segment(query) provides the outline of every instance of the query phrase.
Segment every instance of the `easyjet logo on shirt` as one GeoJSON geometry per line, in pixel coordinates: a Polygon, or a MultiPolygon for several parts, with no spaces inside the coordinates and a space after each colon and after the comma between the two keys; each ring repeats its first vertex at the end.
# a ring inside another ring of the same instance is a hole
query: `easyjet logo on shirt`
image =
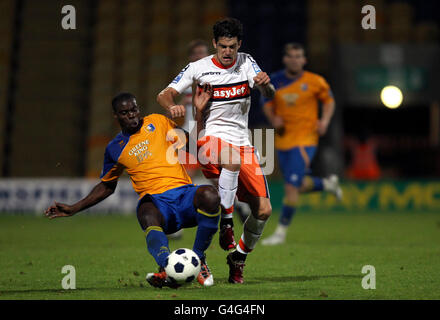
{"type": "MultiPolygon", "coordinates": [[[[250,89],[248,81],[245,81],[237,83],[222,85],[213,85],[213,95],[210,101],[223,101],[241,99],[246,98],[250,96],[250,89]]],[[[199,90],[202,88],[199,84],[199,90]]]]}

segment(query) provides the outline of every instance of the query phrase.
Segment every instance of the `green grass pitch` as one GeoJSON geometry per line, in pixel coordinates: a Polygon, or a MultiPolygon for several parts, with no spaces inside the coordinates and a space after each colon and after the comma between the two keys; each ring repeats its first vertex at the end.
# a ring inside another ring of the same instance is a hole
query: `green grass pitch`
{"type": "MultiPolygon", "coordinates": [[[[299,213],[294,218],[286,244],[274,247],[258,246],[248,257],[245,269],[245,285],[227,283],[228,271],[225,261],[226,253],[219,247],[217,234],[207,252],[207,259],[215,279],[215,287],[203,288],[195,282],[186,287],[175,290],[168,288],[159,289],[150,287],[145,280],[146,273],[157,270],[154,260],[148,253],[143,235],[134,214],[128,216],[79,214],[75,217],[48,220],[43,217],[0,215],[0,299],[174,299],[229,299],[233,300],[262,299],[440,299],[440,215],[433,213],[310,213],[299,213]],[[62,290],[61,283],[64,276],[61,272],[63,265],[73,265],[76,271],[76,290],[62,290]],[[362,268],[365,264],[374,266],[376,273],[376,289],[365,290],[362,286],[362,268]]],[[[171,251],[180,247],[191,248],[195,232],[193,228],[185,230],[183,240],[170,240],[171,251]]],[[[276,225],[279,213],[274,213],[266,227],[263,237],[270,235],[276,225]]],[[[235,226],[236,239],[240,236],[242,227],[237,220],[235,226]]]]}

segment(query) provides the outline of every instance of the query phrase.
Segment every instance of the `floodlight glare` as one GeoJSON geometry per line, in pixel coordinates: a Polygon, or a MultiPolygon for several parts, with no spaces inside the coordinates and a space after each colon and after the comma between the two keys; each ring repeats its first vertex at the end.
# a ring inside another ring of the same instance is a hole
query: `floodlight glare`
{"type": "Polygon", "coordinates": [[[380,95],[382,103],[387,107],[393,109],[398,107],[402,104],[403,96],[401,91],[398,87],[390,85],[383,88],[380,95]]]}

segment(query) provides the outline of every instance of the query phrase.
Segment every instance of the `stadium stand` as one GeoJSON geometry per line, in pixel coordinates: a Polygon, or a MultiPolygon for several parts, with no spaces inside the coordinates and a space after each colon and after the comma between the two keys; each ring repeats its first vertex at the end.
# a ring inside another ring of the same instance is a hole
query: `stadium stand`
{"type": "Polygon", "coordinates": [[[187,44],[195,38],[210,40],[212,36],[212,22],[225,15],[225,1],[206,2],[195,0],[184,1],[152,0],[147,3],[141,0],[101,0],[97,2],[91,82],[90,111],[87,145],[86,176],[97,177],[101,171],[103,151],[107,143],[116,132],[117,127],[110,116],[104,116],[111,112],[110,103],[112,97],[116,92],[127,91],[135,94],[144,114],[164,111],[156,103],[156,94],[170,82],[187,62],[187,44]]]}
{"type": "Polygon", "coordinates": [[[12,0],[0,0],[0,11],[2,14],[2,19],[0,19],[0,37],[3,41],[0,41],[0,169],[3,168],[3,162],[5,158],[4,151],[5,146],[4,145],[6,133],[6,122],[8,103],[8,89],[10,84],[11,72],[11,61],[13,42],[15,10],[15,2],[12,0]]]}
{"type": "Polygon", "coordinates": [[[413,27],[414,29],[413,20],[414,13],[412,6],[408,3],[398,2],[396,3],[391,3],[387,8],[387,32],[388,40],[394,43],[409,43],[411,39],[411,34],[413,27]]]}
{"type": "Polygon", "coordinates": [[[119,6],[119,1],[115,0],[109,0],[105,1],[99,1],[96,8],[96,20],[93,37],[93,56],[91,66],[91,82],[90,107],[87,145],[86,176],[98,176],[101,169],[100,161],[102,161],[103,150],[108,142],[110,141],[113,129],[113,123],[111,120],[111,110],[109,102],[114,94],[116,78],[115,67],[116,55],[118,44],[117,33],[119,22],[118,18],[119,6]]]}
{"type": "MultiPolygon", "coordinates": [[[[0,35],[2,39],[0,46],[0,163],[3,176],[98,176],[101,168],[103,149],[112,136],[116,133],[117,127],[111,117],[110,99],[118,91],[132,91],[137,97],[144,113],[163,112],[154,99],[159,90],[166,86],[187,62],[187,43],[194,38],[202,38],[210,42],[213,22],[227,15],[240,19],[245,27],[242,51],[251,53],[263,69],[270,73],[281,68],[281,52],[285,41],[296,41],[306,44],[310,69],[325,76],[330,73],[332,45],[350,43],[408,43],[412,41],[421,44],[438,42],[439,30],[435,11],[414,1],[373,0],[369,1],[346,0],[270,1],[263,0],[221,1],[185,0],[125,0],[75,0],[68,2],[77,9],[77,30],[63,30],[60,25],[62,2],[22,0],[0,0],[0,35]],[[375,5],[377,29],[366,32],[359,27],[361,6],[365,4],[375,5]],[[11,61],[11,49],[14,43],[20,44],[15,54],[16,65],[11,61]],[[29,162],[29,154],[45,154],[44,158],[29,162]],[[5,114],[9,107],[8,96],[11,102],[11,116],[5,114]],[[19,33],[14,31],[14,21],[18,26],[19,33]],[[21,4],[15,13],[16,3],[21,4]],[[46,130],[50,122],[51,130],[46,130]]],[[[258,108],[253,107],[249,118],[251,126],[260,126],[265,123],[264,117],[258,108]]],[[[258,94],[253,93],[253,105],[258,102],[258,94]]]]}
{"type": "MultiPolygon", "coordinates": [[[[49,2],[24,1],[21,16],[20,49],[18,53],[19,62],[16,74],[16,87],[13,93],[15,106],[12,116],[11,145],[9,161],[11,165],[9,175],[14,176],[76,176],[82,169],[83,140],[84,114],[88,89],[88,71],[87,66],[89,53],[87,47],[83,45],[87,40],[89,28],[82,28],[66,31],[60,26],[62,5],[56,6],[49,2]],[[38,162],[38,158],[45,159],[38,162]]],[[[88,25],[90,18],[86,0],[75,0],[70,3],[83,13],[76,18],[77,25],[88,25]]]]}

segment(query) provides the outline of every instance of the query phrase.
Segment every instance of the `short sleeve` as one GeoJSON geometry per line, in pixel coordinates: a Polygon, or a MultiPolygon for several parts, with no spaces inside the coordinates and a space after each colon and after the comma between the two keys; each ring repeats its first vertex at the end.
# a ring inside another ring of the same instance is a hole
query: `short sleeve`
{"type": "Polygon", "coordinates": [[[154,119],[160,123],[160,125],[164,127],[166,132],[167,131],[175,128],[179,126],[174,121],[162,114],[154,114],[149,116],[155,116],[155,118],[154,119]]]}
{"type": "Polygon", "coordinates": [[[328,103],[334,100],[332,91],[331,90],[329,85],[326,80],[322,77],[320,77],[316,80],[318,81],[318,86],[319,90],[318,91],[317,98],[323,103],[328,103]]]}
{"type": "Polygon", "coordinates": [[[164,126],[166,133],[166,140],[173,144],[177,149],[181,148],[185,145],[186,141],[186,136],[184,130],[179,127],[178,126],[174,121],[163,115],[159,115],[160,119],[160,120],[164,126]]]}
{"type": "Polygon", "coordinates": [[[114,158],[114,155],[112,154],[111,147],[110,143],[105,150],[103,168],[100,177],[101,181],[105,182],[114,181],[118,179],[122,174],[124,169],[123,168],[114,158]]]}
{"type": "Polygon", "coordinates": [[[184,68],[179,73],[168,86],[169,87],[173,88],[180,93],[184,92],[186,89],[191,87],[194,81],[194,67],[192,63],[190,63],[184,68]]]}
{"type": "Polygon", "coordinates": [[[251,55],[247,54],[246,55],[246,61],[247,69],[246,67],[247,76],[249,83],[250,87],[253,88],[254,86],[254,82],[253,78],[259,73],[261,72],[261,69],[251,55]]]}

